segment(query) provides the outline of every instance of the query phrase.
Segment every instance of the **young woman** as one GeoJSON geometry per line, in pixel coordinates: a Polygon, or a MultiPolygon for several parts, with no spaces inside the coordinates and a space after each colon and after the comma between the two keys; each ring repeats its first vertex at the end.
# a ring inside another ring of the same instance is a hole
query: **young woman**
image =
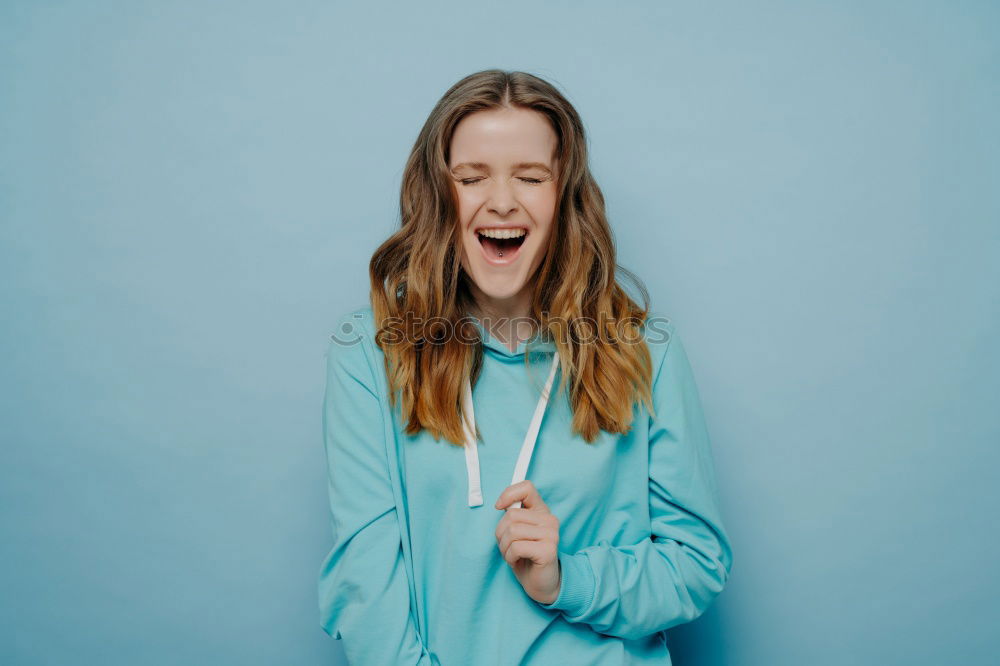
{"type": "Polygon", "coordinates": [[[452,86],[433,109],[409,157],[401,183],[401,228],[376,251],[370,263],[372,305],[344,314],[328,350],[323,421],[334,544],[321,567],[318,586],[322,628],[342,643],[351,665],[670,664],[665,629],[698,617],[723,589],[732,566],[732,551],[720,517],[709,438],[691,368],[674,325],[651,310],[641,281],[642,308],[619,286],[614,245],[600,190],[588,170],[585,131],[576,110],[552,85],[527,73],[490,70],[470,75],[452,86]]]}

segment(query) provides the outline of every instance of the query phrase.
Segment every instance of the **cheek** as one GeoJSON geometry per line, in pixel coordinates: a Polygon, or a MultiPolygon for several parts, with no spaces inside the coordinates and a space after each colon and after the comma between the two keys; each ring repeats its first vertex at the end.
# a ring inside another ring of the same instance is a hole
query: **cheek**
{"type": "Polygon", "coordinates": [[[550,228],[555,213],[556,197],[555,192],[544,191],[536,193],[525,200],[525,205],[529,209],[532,219],[541,227],[546,231],[550,228]]]}
{"type": "Polygon", "coordinates": [[[472,193],[464,193],[460,192],[458,198],[458,210],[459,218],[463,228],[469,224],[480,204],[472,193]]]}

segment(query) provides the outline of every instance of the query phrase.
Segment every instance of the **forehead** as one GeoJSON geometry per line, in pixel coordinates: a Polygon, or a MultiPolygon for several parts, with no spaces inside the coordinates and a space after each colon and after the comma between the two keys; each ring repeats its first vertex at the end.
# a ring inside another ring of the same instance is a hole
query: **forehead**
{"type": "Polygon", "coordinates": [[[456,127],[450,144],[449,166],[467,162],[477,162],[499,167],[527,162],[538,162],[551,166],[558,143],[557,137],[548,119],[541,112],[520,108],[504,108],[475,112],[463,118],[456,127]]]}

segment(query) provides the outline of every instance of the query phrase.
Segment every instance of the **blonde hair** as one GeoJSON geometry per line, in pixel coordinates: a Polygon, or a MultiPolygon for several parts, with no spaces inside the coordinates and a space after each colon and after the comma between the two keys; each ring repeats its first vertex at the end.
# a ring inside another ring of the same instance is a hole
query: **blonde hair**
{"type": "Polygon", "coordinates": [[[558,390],[568,390],[573,413],[573,430],[591,444],[600,430],[626,434],[631,428],[634,404],[641,399],[651,413],[651,356],[641,331],[649,313],[648,294],[639,278],[616,264],[616,251],[602,193],[589,170],[585,132],[581,119],[569,101],[551,84],[529,73],[491,69],[468,75],[450,88],[431,111],[411,151],[403,173],[400,197],[401,227],[376,250],[370,261],[371,297],[378,346],[383,349],[392,407],[399,401],[407,435],[425,430],[458,446],[464,446],[462,391],[466,376],[474,384],[481,370],[483,350],[476,325],[467,316],[475,302],[460,262],[462,251],[455,184],[448,174],[449,148],[454,131],[461,118],[477,111],[511,107],[535,110],[546,116],[557,134],[558,196],[548,247],[532,281],[532,318],[555,343],[563,372],[558,390]],[[409,329],[400,320],[446,323],[454,334],[438,341],[428,327],[409,329]],[[642,308],[617,283],[616,270],[630,278],[642,294],[642,308]]]}

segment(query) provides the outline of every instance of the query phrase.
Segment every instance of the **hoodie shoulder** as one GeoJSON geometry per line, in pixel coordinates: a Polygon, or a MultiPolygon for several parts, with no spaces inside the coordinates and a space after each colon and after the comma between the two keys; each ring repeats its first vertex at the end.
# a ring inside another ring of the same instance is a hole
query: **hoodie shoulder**
{"type": "Polygon", "coordinates": [[[346,372],[365,384],[369,389],[374,389],[373,364],[370,348],[374,345],[374,331],[372,309],[368,306],[342,312],[337,316],[332,330],[329,335],[326,352],[328,373],[346,372]]]}
{"type": "Polygon", "coordinates": [[[373,312],[371,306],[364,306],[341,312],[336,318],[331,337],[331,343],[347,344],[352,346],[366,338],[373,341],[375,333],[373,312]]]}

